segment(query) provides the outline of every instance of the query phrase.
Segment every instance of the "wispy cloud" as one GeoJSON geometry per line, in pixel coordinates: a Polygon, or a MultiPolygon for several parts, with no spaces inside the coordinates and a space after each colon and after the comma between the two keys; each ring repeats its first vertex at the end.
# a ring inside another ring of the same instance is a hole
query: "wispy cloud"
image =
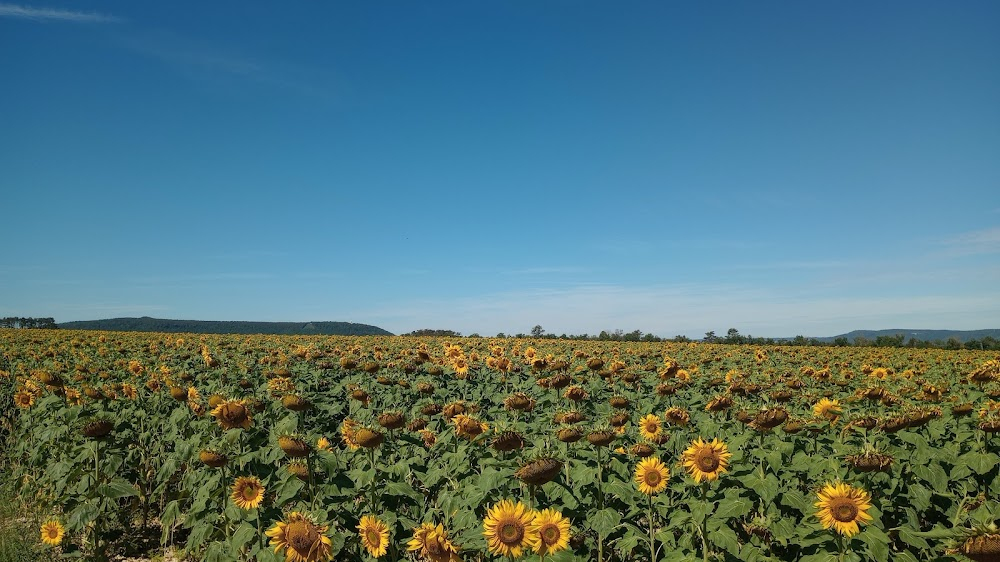
{"type": "Polygon", "coordinates": [[[153,32],[126,38],[123,45],[140,54],[154,58],[171,65],[194,70],[252,77],[262,72],[262,66],[249,58],[231,53],[195,40],[184,38],[168,32],[153,32]]]}
{"type": "Polygon", "coordinates": [[[941,243],[953,255],[973,255],[990,254],[1000,252],[1000,226],[962,233],[946,238],[941,243]]]}
{"type": "Polygon", "coordinates": [[[602,330],[639,329],[668,337],[678,334],[699,337],[709,329],[721,333],[733,326],[745,334],[778,337],[799,335],[830,336],[856,329],[908,328],[939,328],[968,329],[990,327],[1000,315],[1000,303],[994,294],[896,296],[887,298],[838,295],[801,295],[737,286],[690,285],[666,286],[583,285],[564,288],[500,293],[462,299],[422,300],[387,303],[378,309],[354,311],[352,315],[398,332],[422,328],[441,328],[491,335],[498,332],[526,332],[537,323],[554,333],[597,333],[602,330]]]}
{"type": "Polygon", "coordinates": [[[121,18],[103,14],[44,8],[37,8],[13,4],[0,3],[0,17],[7,17],[40,21],[61,21],[81,23],[115,23],[125,21],[121,18]]]}
{"type": "Polygon", "coordinates": [[[248,54],[242,49],[160,30],[138,33],[122,39],[122,46],[138,54],[155,59],[189,76],[201,79],[238,78],[318,97],[329,97],[334,90],[331,78],[325,70],[301,65],[293,61],[277,60],[248,54]]]}

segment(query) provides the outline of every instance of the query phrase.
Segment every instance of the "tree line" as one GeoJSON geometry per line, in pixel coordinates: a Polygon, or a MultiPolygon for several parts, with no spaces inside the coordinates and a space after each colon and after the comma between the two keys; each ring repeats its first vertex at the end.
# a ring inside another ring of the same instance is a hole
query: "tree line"
{"type": "MultiPolygon", "coordinates": [[[[524,338],[607,341],[656,342],[668,341],[678,343],[689,343],[695,341],[718,344],[741,345],[826,346],[849,347],[877,347],[961,349],[978,350],[1000,350],[1000,340],[990,336],[964,342],[952,336],[946,340],[922,340],[918,338],[906,339],[905,334],[879,335],[873,339],[860,336],[850,340],[845,337],[839,337],[832,340],[826,339],[810,338],[800,335],[790,338],[768,338],[742,334],[735,328],[730,328],[724,336],[719,336],[713,331],[706,332],[702,340],[695,340],[683,335],[677,335],[672,338],[666,338],[636,330],[629,332],[619,329],[611,331],[602,331],[598,334],[559,334],[547,333],[540,325],[536,325],[528,334],[520,333],[509,335],[502,332],[497,334],[495,338],[524,338]]],[[[456,332],[441,330],[419,330],[411,335],[440,335],[460,336],[456,332]],[[419,334],[417,332],[435,332],[419,334]]],[[[479,338],[480,334],[469,334],[468,338],[479,338]]]]}
{"type": "Polygon", "coordinates": [[[57,329],[58,327],[53,318],[49,317],[40,318],[24,317],[5,317],[0,320],[0,328],[25,329],[57,329]]]}

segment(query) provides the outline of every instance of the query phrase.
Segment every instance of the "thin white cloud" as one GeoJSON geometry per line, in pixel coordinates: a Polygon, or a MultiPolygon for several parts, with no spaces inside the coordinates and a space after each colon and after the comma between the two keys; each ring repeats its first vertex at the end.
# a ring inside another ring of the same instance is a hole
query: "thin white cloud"
{"type": "Polygon", "coordinates": [[[351,311],[351,315],[396,332],[404,332],[421,328],[440,328],[491,335],[501,331],[525,333],[538,323],[551,333],[597,333],[603,330],[642,330],[666,337],[682,334],[697,338],[710,330],[721,333],[734,326],[744,334],[769,337],[814,336],[831,336],[857,329],[917,328],[970,329],[994,327],[1000,314],[1000,299],[997,294],[927,295],[882,297],[855,297],[836,295],[792,295],[775,291],[734,286],[706,285],[652,286],[583,285],[574,287],[503,293],[460,299],[441,299],[386,303],[378,309],[351,311]]]}
{"type": "Polygon", "coordinates": [[[7,17],[40,21],[61,21],[83,23],[115,23],[125,21],[121,18],[103,14],[44,8],[37,8],[13,4],[0,3],[0,17],[7,17]]]}
{"type": "Polygon", "coordinates": [[[249,55],[242,49],[160,30],[138,34],[121,39],[123,47],[141,55],[155,59],[191,77],[203,80],[224,77],[251,81],[322,98],[329,98],[333,93],[332,80],[325,69],[302,65],[296,62],[249,55]]]}
{"type": "Polygon", "coordinates": [[[954,255],[973,255],[990,254],[1000,252],[1000,226],[962,233],[947,238],[942,241],[942,245],[948,248],[949,252],[954,255]]]}

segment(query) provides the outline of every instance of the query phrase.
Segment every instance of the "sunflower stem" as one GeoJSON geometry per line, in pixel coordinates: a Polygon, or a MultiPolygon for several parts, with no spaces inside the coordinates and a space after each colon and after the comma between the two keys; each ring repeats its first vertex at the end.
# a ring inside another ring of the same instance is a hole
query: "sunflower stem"
{"type": "Polygon", "coordinates": [[[706,508],[702,523],[701,533],[703,546],[703,558],[704,562],[708,562],[709,558],[709,545],[707,537],[707,524],[709,513],[709,505],[707,496],[708,486],[707,481],[702,483],[701,492],[702,490],[702,498],[706,508]]]}
{"type": "Polygon", "coordinates": [[[649,536],[650,544],[651,562],[656,561],[656,554],[654,534],[654,527],[653,514],[654,516],[652,501],[652,495],[648,495],[648,507],[649,511],[648,515],[649,519],[649,536]]]}

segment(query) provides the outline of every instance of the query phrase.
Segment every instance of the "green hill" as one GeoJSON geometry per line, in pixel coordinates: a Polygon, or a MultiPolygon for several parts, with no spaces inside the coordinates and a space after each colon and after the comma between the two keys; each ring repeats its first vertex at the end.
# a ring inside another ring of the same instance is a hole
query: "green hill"
{"type": "Polygon", "coordinates": [[[146,317],[138,318],[119,318],[99,320],[66,322],[57,324],[60,329],[75,330],[129,331],[183,333],[230,334],[318,335],[393,335],[392,333],[372,325],[345,322],[266,322],[244,321],[208,321],[161,319],[146,317]]]}
{"type": "Polygon", "coordinates": [[[853,343],[856,338],[861,337],[873,341],[880,336],[890,337],[904,335],[904,343],[912,339],[916,339],[924,341],[946,341],[953,337],[963,343],[973,340],[980,340],[987,336],[996,339],[1000,339],[1000,329],[966,330],[968,331],[952,330],[891,329],[884,330],[856,330],[836,336],[816,339],[826,342],[831,342],[838,338],[844,338],[853,343]]]}

